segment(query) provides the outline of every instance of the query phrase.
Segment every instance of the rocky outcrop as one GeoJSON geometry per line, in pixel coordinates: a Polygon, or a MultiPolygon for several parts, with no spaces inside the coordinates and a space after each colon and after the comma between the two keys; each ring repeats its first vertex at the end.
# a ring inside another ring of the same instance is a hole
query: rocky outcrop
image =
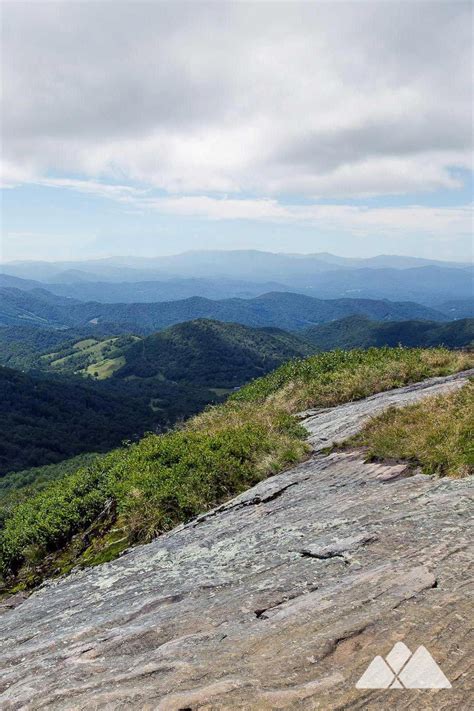
{"type": "Polygon", "coordinates": [[[463,386],[469,377],[474,377],[474,369],[465,372],[445,377],[436,377],[401,388],[377,394],[363,400],[352,402],[333,408],[310,410],[299,414],[310,434],[309,440],[314,451],[320,451],[336,442],[344,440],[358,432],[368,419],[388,408],[413,404],[427,396],[433,396],[453,391],[463,386]]]}
{"type": "MultiPolygon", "coordinates": [[[[315,454],[308,461],[260,484],[230,502],[146,545],[130,550],[118,560],[49,583],[0,618],[1,709],[147,709],[151,710],[220,709],[441,709],[468,708],[472,694],[468,672],[473,649],[469,645],[469,597],[473,590],[472,561],[469,548],[471,480],[436,480],[412,472],[404,465],[367,464],[358,452],[315,454]],[[442,668],[453,688],[439,690],[360,690],[354,686],[375,655],[386,656],[397,641],[404,641],[412,651],[424,644],[442,668]]],[[[467,377],[458,375],[383,394],[356,403],[312,414],[306,421],[315,450],[353,433],[367,417],[391,404],[400,405],[428,395],[460,387],[467,377]]]]}

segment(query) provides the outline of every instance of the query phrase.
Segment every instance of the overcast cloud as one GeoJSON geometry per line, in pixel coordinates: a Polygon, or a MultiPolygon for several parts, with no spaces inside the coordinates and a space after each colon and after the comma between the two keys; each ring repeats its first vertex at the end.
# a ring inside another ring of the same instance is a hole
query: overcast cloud
{"type": "MultiPolygon", "coordinates": [[[[143,189],[158,188],[171,195],[167,205],[183,206],[177,197],[199,196],[226,204],[221,198],[277,201],[275,206],[290,199],[339,201],[376,195],[405,194],[461,187],[460,169],[471,169],[472,104],[471,65],[472,60],[471,5],[466,2],[379,2],[236,3],[166,2],[4,2],[3,7],[3,169],[6,186],[32,182],[59,186],[62,179],[90,183],[89,190],[105,195],[107,183],[143,189]]],[[[144,195],[128,193],[128,198],[145,208],[144,195]]],[[[462,210],[463,230],[468,229],[468,218],[462,210]]],[[[150,199],[147,207],[156,210],[159,203],[150,199]]]]}

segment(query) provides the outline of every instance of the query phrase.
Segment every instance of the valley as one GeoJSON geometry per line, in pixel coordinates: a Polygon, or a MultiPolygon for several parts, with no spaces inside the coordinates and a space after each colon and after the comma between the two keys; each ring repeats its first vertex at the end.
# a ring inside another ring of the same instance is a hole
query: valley
{"type": "MultiPolygon", "coordinates": [[[[333,407],[429,377],[446,376],[473,366],[474,319],[460,317],[472,313],[469,298],[442,302],[443,289],[434,306],[402,300],[352,298],[320,299],[307,295],[303,277],[300,291],[289,291],[280,282],[261,282],[260,287],[275,283],[282,290],[260,293],[256,282],[236,281],[240,273],[226,273],[226,284],[246,288],[245,296],[213,299],[198,295],[172,301],[108,302],[109,295],[123,291],[122,265],[103,283],[90,281],[73,270],[62,275],[61,288],[41,282],[4,274],[0,291],[0,418],[4,438],[0,446],[0,580],[2,593],[28,591],[49,577],[114,559],[130,546],[145,543],[308,456],[309,446],[294,415],[298,410],[333,407]],[[98,293],[104,283],[103,300],[90,302],[76,298],[77,294],[98,293]]],[[[355,278],[362,268],[383,282],[387,265],[383,263],[343,265],[355,278]]],[[[204,268],[200,277],[168,277],[170,285],[177,278],[183,288],[209,289],[210,282],[204,268]]],[[[393,264],[389,268],[395,271],[445,269],[438,265],[393,264]]],[[[127,282],[129,296],[140,292],[143,282],[127,282]]],[[[334,262],[318,273],[332,279],[334,262]]],[[[429,448],[416,439],[420,460],[429,448]]],[[[450,267],[459,274],[467,273],[464,264],[450,267]]],[[[148,296],[156,300],[156,281],[148,296]]],[[[451,461],[446,452],[441,454],[442,463],[451,461]]],[[[215,279],[213,288],[225,287],[215,279]]]]}
{"type": "Polygon", "coordinates": [[[131,304],[92,304],[56,296],[44,290],[0,289],[0,312],[7,324],[0,326],[1,415],[9,442],[2,445],[0,468],[2,474],[58,462],[85,451],[106,451],[126,439],[136,440],[146,432],[162,432],[211,404],[219,403],[247,382],[266,374],[285,362],[328,350],[392,346],[468,348],[474,344],[474,319],[464,319],[448,322],[444,313],[416,304],[354,299],[325,301],[294,293],[270,293],[255,298],[214,301],[197,297],[174,302],[131,304]],[[204,318],[186,320],[197,313],[212,313],[224,320],[204,318]],[[74,423],[75,436],[67,438],[63,432],[74,423]],[[88,318],[103,308],[104,317],[88,318]],[[70,404],[65,408],[58,405],[62,399],[70,404]],[[181,322],[166,326],[178,318],[181,322]]]}

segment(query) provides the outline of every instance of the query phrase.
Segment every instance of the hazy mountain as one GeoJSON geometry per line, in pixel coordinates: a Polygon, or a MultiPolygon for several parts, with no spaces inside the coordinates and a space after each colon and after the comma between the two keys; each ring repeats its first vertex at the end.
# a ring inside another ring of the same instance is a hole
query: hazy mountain
{"type": "Polygon", "coordinates": [[[199,296],[211,299],[220,299],[232,297],[249,298],[273,291],[290,291],[290,287],[274,282],[265,282],[259,283],[227,279],[174,278],[165,281],[103,282],[83,280],[72,283],[44,283],[40,281],[28,280],[0,273],[0,286],[17,288],[26,291],[46,288],[50,292],[57,295],[77,299],[83,301],[98,301],[102,303],[113,303],[120,302],[125,303],[169,301],[199,296]]]}
{"type": "Polygon", "coordinates": [[[474,316],[474,297],[469,299],[459,300],[453,300],[436,305],[436,310],[437,310],[446,315],[451,319],[469,318],[474,316]]]}
{"type": "Polygon", "coordinates": [[[56,296],[45,290],[22,291],[12,288],[0,288],[0,325],[26,324],[61,328],[99,325],[100,329],[109,327],[117,332],[130,332],[138,334],[149,334],[177,323],[202,318],[239,323],[250,326],[270,326],[292,331],[356,314],[384,321],[410,319],[447,320],[446,316],[432,309],[415,303],[380,300],[355,299],[322,300],[299,294],[274,292],[251,299],[237,299],[211,300],[199,297],[159,303],[105,304],[94,302],[82,302],[56,296]]]}
{"type": "Polygon", "coordinates": [[[68,308],[73,302],[61,297],[54,295],[43,289],[25,291],[14,288],[6,287],[0,289],[0,325],[31,325],[39,327],[61,328],[73,324],[73,320],[67,315],[68,308]]]}
{"type": "Polygon", "coordinates": [[[248,281],[278,281],[287,284],[300,277],[308,279],[316,274],[339,269],[388,268],[402,269],[425,266],[437,266],[441,268],[466,268],[469,264],[445,262],[393,255],[384,255],[368,258],[345,258],[326,253],[304,254],[273,253],[254,250],[233,250],[225,251],[212,250],[208,251],[191,251],[176,255],[152,258],[130,257],[119,257],[71,262],[37,262],[29,261],[4,263],[0,267],[1,272],[22,278],[43,281],[72,283],[85,280],[106,281],[146,281],[174,277],[199,278],[227,278],[248,281]]]}
{"type": "Polygon", "coordinates": [[[430,305],[444,301],[470,298],[473,292],[473,269],[468,265],[460,265],[401,257],[376,257],[365,260],[353,260],[327,255],[289,255],[240,251],[236,252],[199,252],[145,261],[139,269],[131,265],[143,262],[135,257],[128,260],[100,260],[83,264],[92,272],[40,263],[37,270],[29,263],[19,263],[18,270],[27,272],[28,279],[21,280],[21,276],[5,273],[0,275],[0,285],[28,290],[36,288],[46,288],[56,295],[106,303],[124,302],[129,303],[167,301],[198,296],[215,299],[234,297],[249,298],[271,291],[292,291],[323,298],[357,297],[374,299],[409,300],[430,305]]]}
{"type": "Polygon", "coordinates": [[[314,344],[318,351],[337,349],[345,349],[387,346],[395,347],[399,345],[410,347],[429,347],[443,345],[452,348],[457,348],[474,345],[474,319],[466,319],[444,324],[425,321],[410,321],[383,323],[371,320],[363,316],[352,316],[330,323],[312,327],[302,332],[304,338],[314,344]]]}
{"type": "Polygon", "coordinates": [[[363,298],[385,298],[393,300],[410,300],[432,306],[442,301],[458,298],[463,299],[472,296],[474,284],[472,267],[463,269],[437,266],[423,266],[409,269],[380,268],[347,269],[323,273],[306,282],[305,293],[310,293],[320,298],[358,297],[363,298]]]}

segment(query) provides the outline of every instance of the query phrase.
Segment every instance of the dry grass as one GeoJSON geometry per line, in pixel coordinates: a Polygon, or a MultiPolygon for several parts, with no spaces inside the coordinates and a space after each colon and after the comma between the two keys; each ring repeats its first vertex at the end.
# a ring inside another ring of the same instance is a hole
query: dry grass
{"type": "Polygon", "coordinates": [[[457,478],[474,474],[474,382],[470,383],[454,394],[432,397],[418,404],[400,409],[392,409],[373,419],[360,434],[351,439],[349,443],[367,447],[369,458],[374,460],[399,459],[408,461],[419,467],[427,474],[440,476],[445,475],[457,478]]]}

